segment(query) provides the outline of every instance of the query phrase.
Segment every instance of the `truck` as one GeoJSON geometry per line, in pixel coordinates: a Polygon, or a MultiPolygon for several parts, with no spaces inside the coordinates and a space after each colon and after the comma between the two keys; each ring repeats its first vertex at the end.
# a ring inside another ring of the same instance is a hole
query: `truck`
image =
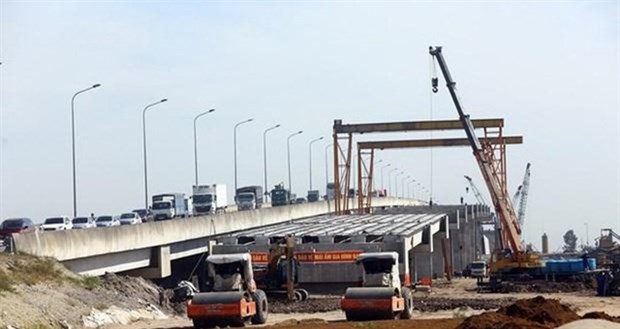
{"type": "Polygon", "coordinates": [[[326,200],[334,200],[335,196],[335,184],[332,182],[331,182],[327,184],[326,189],[326,200]]]}
{"type": "Polygon", "coordinates": [[[227,199],[227,190],[225,184],[213,184],[211,185],[193,185],[193,192],[192,200],[193,208],[193,216],[197,216],[220,213],[225,213],[228,204],[227,199]]]}
{"type": "Polygon", "coordinates": [[[255,185],[251,186],[247,186],[239,188],[236,191],[235,201],[236,201],[238,211],[246,210],[261,209],[263,202],[263,190],[262,186],[255,185]]]}
{"type": "Polygon", "coordinates": [[[185,195],[182,193],[170,193],[166,194],[152,195],[152,213],[155,221],[162,220],[171,219],[179,217],[186,217],[188,213],[185,202],[185,195]]]}
{"type": "Polygon", "coordinates": [[[290,201],[290,192],[285,188],[284,188],[283,184],[277,184],[271,191],[271,203],[272,207],[280,206],[289,205],[290,201]]]}
{"type": "Polygon", "coordinates": [[[307,196],[307,201],[310,202],[315,202],[319,201],[320,195],[319,191],[317,190],[309,190],[307,196]]]}

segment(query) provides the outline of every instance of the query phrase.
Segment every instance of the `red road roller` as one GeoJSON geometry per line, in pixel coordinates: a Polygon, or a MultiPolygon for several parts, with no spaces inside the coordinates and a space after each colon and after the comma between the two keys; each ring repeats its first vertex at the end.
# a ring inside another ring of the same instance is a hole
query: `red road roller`
{"type": "Polygon", "coordinates": [[[267,321],[268,311],[268,301],[264,291],[256,289],[256,285],[254,280],[250,253],[243,254],[211,255],[206,259],[211,288],[209,292],[201,292],[193,294],[187,303],[187,316],[192,319],[195,328],[212,328],[216,326],[242,326],[250,322],[254,324],[263,324],[267,321]]]}
{"type": "Polygon", "coordinates": [[[341,307],[344,312],[348,321],[356,321],[390,319],[410,319],[413,314],[413,303],[411,290],[401,285],[398,267],[398,252],[378,252],[376,253],[363,253],[358,256],[357,262],[362,268],[362,287],[353,287],[347,289],[341,301],[341,307]]]}

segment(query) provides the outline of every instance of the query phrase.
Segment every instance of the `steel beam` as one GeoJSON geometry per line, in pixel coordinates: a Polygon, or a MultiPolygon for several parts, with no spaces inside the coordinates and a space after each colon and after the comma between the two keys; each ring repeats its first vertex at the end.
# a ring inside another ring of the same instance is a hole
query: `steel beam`
{"type": "MultiPolygon", "coordinates": [[[[439,147],[460,147],[471,146],[467,138],[445,138],[443,139],[429,139],[407,140],[378,141],[358,142],[358,149],[391,149],[414,148],[439,147]]],[[[502,138],[505,144],[523,144],[523,136],[507,136],[502,138]]],[[[495,137],[491,138],[480,138],[481,143],[489,142],[492,144],[498,144],[501,142],[500,138],[495,137]]]]}
{"type": "MultiPolygon", "coordinates": [[[[342,120],[335,120],[333,128],[335,134],[346,133],[376,133],[397,132],[418,131],[441,130],[463,130],[464,128],[460,120],[443,120],[421,121],[390,122],[380,123],[346,124],[342,124],[342,120]]],[[[474,128],[498,128],[504,126],[504,119],[477,119],[472,121],[474,128]]]]}

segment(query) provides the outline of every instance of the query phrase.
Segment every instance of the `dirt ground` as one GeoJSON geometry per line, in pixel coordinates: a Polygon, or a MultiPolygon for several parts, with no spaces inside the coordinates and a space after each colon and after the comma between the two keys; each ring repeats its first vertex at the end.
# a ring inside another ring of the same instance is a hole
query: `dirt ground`
{"type": "MultiPolygon", "coordinates": [[[[449,283],[438,280],[430,293],[416,293],[414,320],[404,321],[376,321],[359,323],[345,322],[344,315],[339,309],[339,296],[316,296],[308,302],[289,304],[273,299],[271,301],[271,310],[267,327],[279,328],[336,329],[352,328],[359,329],[395,329],[406,328],[429,329],[433,328],[448,329],[480,329],[503,328],[497,325],[499,321],[507,321],[511,326],[505,328],[542,329],[555,328],[569,321],[576,320],[587,313],[596,312],[584,317],[588,319],[607,319],[607,327],[616,329],[612,317],[620,315],[620,298],[603,298],[595,296],[594,290],[583,290],[567,293],[508,293],[502,294],[476,293],[476,281],[468,279],[456,279],[449,283]],[[542,309],[550,313],[565,311],[564,318],[555,322],[533,323],[523,323],[507,314],[522,314],[523,307],[501,312],[497,314],[495,310],[507,308],[519,299],[532,299],[542,294],[547,299],[558,299],[558,304],[547,305],[547,309],[529,304],[529,308],[542,309]],[[477,322],[471,319],[467,327],[464,319],[477,315],[485,317],[477,322]],[[558,306],[560,302],[566,306],[558,306]]],[[[191,328],[191,322],[183,317],[175,317],[161,321],[140,321],[127,326],[108,326],[109,329],[187,329],[191,328]]]]}

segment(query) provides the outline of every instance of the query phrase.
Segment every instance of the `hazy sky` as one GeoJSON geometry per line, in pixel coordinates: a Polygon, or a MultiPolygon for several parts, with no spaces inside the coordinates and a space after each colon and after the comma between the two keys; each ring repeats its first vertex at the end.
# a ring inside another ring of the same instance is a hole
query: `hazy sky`
{"type": "MultiPolygon", "coordinates": [[[[79,214],[115,214],[143,206],[143,178],[141,112],[145,105],[165,97],[170,101],[148,112],[149,192],[190,192],[194,180],[192,119],[196,114],[211,107],[217,110],[199,121],[200,182],[233,184],[233,125],[251,116],[257,120],[239,128],[239,185],[263,184],[262,131],[278,122],[282,127],[269,133],[269,186],[286,181],[286,135],[298,130],[305,132],[292,140],[293,191],[303,195],[308,188],[308,141],[318,137],[329,138],[334,118],[348,123],[458,118],[444,85],[430,107],[428,45],[441,45],[467,111],[474,118],[506,118],[506,135],[524,135],[524,145],[508,147],[509,190],[514,191],[522,179],[526,162],[532,162],[531,190],[524,237],[539,246],[541,233],[548,232],[553,249],[560,247],[563,232],[572,228],[583,239],[587,222],[591,243],[603,227],[620,228],[619,8],[617,1],[561,2],[290,2],[186,2],[178,1],[138,2],[0,1],[0,6],[0,157],[0,217],[29,216],[38,222],[51,215],[72,215],[70,102],[73,92],[100,82],[103,87],[79,96],[76,103],[77,159],[79,214]]],[[[469,148],[433,149],[433,166],[429,149],[379,152],[379,159],[401,169],[434,191],[434,198],[442,203],[458,203],[461,196],[474,203],[473,195],[465,193],[464,174],[472,176],[480,188],[487,192],[469,148]]],[[[314,144],[314,185],[324,190],[324,142],[314,144]]],[[[428,133],[359,136],[355,141],[406,138],[428,138],[428,133]]],[[[433,136],[465,137],[462,130],[433,136]]]]}

